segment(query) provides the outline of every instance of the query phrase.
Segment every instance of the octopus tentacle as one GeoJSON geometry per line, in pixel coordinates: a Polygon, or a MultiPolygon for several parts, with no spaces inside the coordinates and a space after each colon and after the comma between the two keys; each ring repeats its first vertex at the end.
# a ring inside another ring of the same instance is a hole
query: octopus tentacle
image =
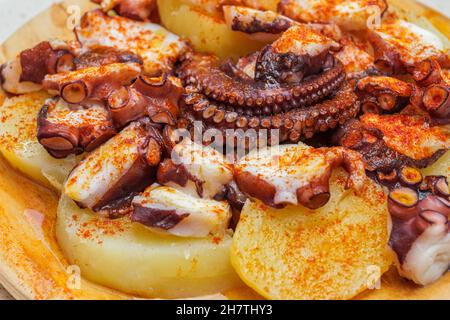
{"type": "Polygon", "coordinates": [[[374,113],[393,112],[398,111],[406,106],[409,102],[412,92],[412,85],[395,78],[380,76],[372,76],[370,77],[366,77],[358,81],[356,85],[356,91],[362,103],[362,109],[364,113],[374,113]]]}
{"type": "Polygon", "coordinates": [[[202,95],[197,93],[191,94],[184,96],[185,109],[193,113],[194,117],[203,120],[207,127],[227,129],[253,129],[257,130],[262,129],[280,129],[280,142],[288,141],[297,142],[303,138],[310,138],[317,132],[322,132],[335,128],[339,125],[356,116],[359,112],[359,104],[356,97],[348,84],[346,85],[338,91],[333,98],[315,104],[306,100],[304,104],[297,107],[293,104],[287,105],[283,108],[276,105],[269,108],[261,113],[248,115],[243,109],[239,113],[233,108],[221,106],[212,102],[202,95]]]}
{"type": "Polygon", "coordinates": [[[445,177],[430,176],[424,178],[420,185],[410,185],[399,179],[396,185],[390,185],[390,190],[388,201],[388,208],[392,218],[392,229],[389,244],[397,256],[397,267],[401,275],[412,280],[418,284],[425,285],[437,280],[450,267],[450,228],[448,222],[450,215],[449,187],[445,177]]]}
{"type": "Polygon", "coordinates": [[[46,76],[43,82],[44,88],[50,91],[57,91],[66,102],[74,104],[82,103],[88,100],[93,100],[102,101],[106,99],[113,90],[122,86],[130,84],[141,73],[141,65],[134,63],[115,63],[104,66],[96,67],[92,67],[74,71],[46,76]]]}
{"type": "Polygon", "coordinates": [[[38,130],[37,137],[39,141],[50,154],[56,158],[64,158],[71,154],[78,154],[87,151],[91,151],[104,142],[116,134],[112,120],[108,112],[104,107],[99,105],[86,108],[68,105],[61,98],[55,98],[47,101],[46,105],[42,108],[38,116],[38,130]]]}
{"type": "Polygon", "coordinates": [[[340,62],[336,62],[335,66],[319,75],[293,86],[268,89],[259,84],[244,82],[233,78],[224,73],[218,66],[218,60],[212,56],[208,56],[195,54],[184,61],[179,71],[180,77],[186,85],[191,85],[198,88],[198,92],[202,93],[209,98],[232,105],[237,105],[250,108],[258,108],[275,104],[289,103],[293,99],[303,99],[307,105],[308,100],[310,104],[319,97],[325,97],[335,92],[335,90],[341,86],[345,79],[345,75],[343,67],[340,62]]]}

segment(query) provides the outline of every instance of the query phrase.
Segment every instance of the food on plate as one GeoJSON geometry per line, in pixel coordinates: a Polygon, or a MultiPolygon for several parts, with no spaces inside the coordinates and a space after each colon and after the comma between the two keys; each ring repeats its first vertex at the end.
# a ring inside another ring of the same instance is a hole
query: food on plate
{"type": "Polygon", "coordinates": [[[0,151],[11,165],[36,182],[53,189],[60,202],[53,223],[58,244],[68,262],[79,267],[83,278],[126,294],[147,298],[187,298],[227,292],[243,286],[269,299],[352,299],[369,292],[390,268],[408,289],[444,284],[450,265],[450,193],[448,185],[450,162],[449,48],[441,35],[397,14],[385,0],[266,0],[92,0],[98,7],[83,14],[70,39],[41,39],[0,66],[0,84],[6,95],[0,111],[0,151]]]}
{"type": "MultiPolygon", "coordinates": [[[[253,199],[247,202],[241,214],[241,218],[234,236],[232,250],[232,263],[241,277],[248,285],[266,298],[275,299],[344,299],[353,297],[371,285],[368,275],[371,268],[378,268],[380,276],[390,267],[391,259],[386,243],[388,236],[388,216],[386,212],[386,198],[382,189],[367,179],[359,189],[346,189],[348,174],[340,168],[326,174],[328,204],[321,203],[320,209],[310,209],[304,206],[289,205],[283,209],[274,209],[257,199],[253,199]]],[[[293,176],[280,174],[272,179],[281,185],[295,188],[293,176]]],[[[281,162],[289,157],[297,157],[298,146],[291,146],[284,150],[281,162]]],[[[294,166],[302,169],[302,156],[294,166]]],[[[319,162],[314,167],[318,172],[324,164],[319,162]]],[[[309,194],[308,191],[296,189],[298,194],[309,194]]],[[[312,183],[315,178],[308,176],[312,183]]],[[[305,157],[308,163],[310,157],[305,157]]]]}
{"type": "Polygon", "coordinates": [[[38,141],[37,136],[37,120],[39,111],[49,97],[47,93],[43,92],[35,92],[5,99],[6,100],[1,108],[1,117],[0,134],[1,138],[0,149],[1,153],[8,161],[13,166],[34,180],[46,186],[61,190],[65,180],[77,162],[77,158],[73,155],[65,159],[57,159],[51,156],[38,141]]]}
{"type": "Polygon", "coordinates": [[[83,276],[97,283],[129,293],[146,297],[167,298],[187,298],[212,294],[243,286],[231,265],[230,260],[230,248],[232,239],[230,235],[226,233],[219,237],[191,238],[164,235],[152,232],[139,223],[134,223],[125,218],[117,220],[102,219],[88,209],[81,209],[68,197],[62,196],[58,209],[58,221],[56,227],[56,233],[58,242],[69,261],[81,267],[83,276]]]}

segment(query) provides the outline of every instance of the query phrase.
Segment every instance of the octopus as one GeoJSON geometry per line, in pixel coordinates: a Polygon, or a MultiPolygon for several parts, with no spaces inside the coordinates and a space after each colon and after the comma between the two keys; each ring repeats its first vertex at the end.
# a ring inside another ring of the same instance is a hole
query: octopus
{"type": "Polygon", "coordinates": [[[117,64],[112,64],[104,66],[82,69],[81,73],[73,72],[58,74],[44,80],[45,85],[49,88],[59,90],[60,96],[49,101],[41,110],[38,116],[38,140],[51,155],[58,158],[64,158],[71,154],[78,154],[92,151],[131,123],[143,119],[147,119],[157,126],[174,125],[179,113],[178,103],[183,91],[178,81],[172,77],[165,75],[158,77],[151,77],[139,75],[137,65],[117,64]],[[111,76],[115,81],[109,81],[111,76]]]}
{"type": "Polygon", "coordinates": [[[145,118],[130,124],[124,129],[92,152],[76,166],[66,181],[64,188],[65,194],[75,201],[80,207],[91,209],[109,216],[117,214],[117,207],[122,211],[128,212],[133,196],[140,192],[155,181],[157,168],[161,160],[164,145],[160,130],[145,118]],[[127,207],[124,203],[129,203],[127,207]]]}
{"type": "Polygon", "coordinates": [[[142,193],[136,196],[133,200],[133,212],[131,216],[131,220],[142,224],[157,233],[173,235],[178,237],[201,238],[211,235],[219,236],[224,234],[228,228],[232,214],[228,203],[224,201],[219,202],[214,200],[193,197],[175,188],[155,185],[148,188],[142,193]]]}
{"type": "Polygon", "coordinates": [[[235,168],[235,180],[238,187],[247,196],[258,199],[267,205],[276,208],[282,208],[288,205],[302,205],[310,209],[317,209],[325,205],[330,199],[329,181],[333,168],[343,166],[349,173],[349,177],[346,183],[347,188],[353,188],[357,191],[361,189],[366,178],[363,161],[357,152],[343,148],[326,148],[314,149],[302,144],[297,145],[282,145],[254,151],[239,161],[235,168]]]}
{"type": "Polygon", "coordinates": [[[95,10],[86,13],[82,18],[79,26],[75,27],[75,32],[77,39],[83,48],[87,50],[91,50],[100,47],[109,47],[118,50],[122,50],[129,51],[141,58],[143,62],[143,68],[146,73],[153,76],[163,72],[167,72],[171,70],[174,64],[186,48],[186,43],[177,36],[171,33],[158,24],[151,23],[147,21],[136,21],[118,16],[113,17],[109,16],[100,10],[95,10]]]}
{"type": "Polygon", "coordinates": [[[273,42],[284,32],[293,26],[298,25],[309,28],[333,39],[336,41],[340,41],[343,35],[341,30],[336,24],[330,23],[301,23],[281,14],[268,10],[265,11],[246,7],[231,5],[223,5],[222,10],[226,24],[234,31],[237,31],[245,33],[257,39],[267,42],[273,42]]]}
{"type": "Polygon", "coordinates": [[[103,100],[107,98],[114,89],[131,84],[132,80],[136,79],[141,72],[141,65],[134,63],[114,63],[98,67],[90,67],[79,70],[55,74],[46,76],[43,81],[43,87],[48,91],[55,92],[63,98],[67,103],[74,104],[82,104],[90,100],[103,100]]]}
{"type": "Polygon", "coordinates": [[[392,77],[380,76],[370,76],[360,79],[356,84],[356,92],[360,99],[363,113],[374,113],[378,114],[383,113],[392,113],[400,111],[410,103],[410,99],[413,92],[413,86],[410,84],[392,77]]]}
{"type": "Polygon", "coordinates": [[[369,22],[373,20],[373,17],[377,15],[382,17],[389,7],[385,0],[335,0],[331,1],[327,0],[281,0],[278,5],[278,12],[297,21],[306,22],[327,23],[331,22],[335,23],[347,31],[352,31],[367,30],[369,22]]]}
{"type": "Polygon", "coordinates": [[[382,182],[389,187],[388,208],[392,218],[392,228],[389,243],[396,256],[397,269],[402,276],[411,280],[420,285],[427,285],[439,279],[450,268],[450,226],[449,222],[450,212],[450,196],[448,184],[446,178],[442,176],[432,176],[422,177],[420,171],[412,167],[405,166],[392,173],[389,179],[382,182]]]}
{"type": "Polygon", "coordinates": [[[439,159],[450,147],[450,132],[448,126],[431,126],[426,118],[418,116],[402,115],[386,115],[366,114],[358,120],[354,119],[350,120],[335,133],[333,139],[336,144],[360,152],[366,164],[366,168],[369,172],[380,175],[389,175],[392,171],[404,166],[411,166],[419,168],[427,167],[439,159]]]}
{"type": "Polygon", "coordinates": [[[92,105],[88,108],[70,105],[60,98],[54,98],[48,100],[38,115],[38,129],[37,138],[41,145],[55,158],[64,158],[71,154],[80,154],[86,151],[91,151],[115,135],[117,132],[111,117],[106,108],[98,104],[92,105]]]}
{"type": "Polygon", "coordinates": [[[177,72],[186,87],[187,92],[183,99],[183,114],[181,123],[185,126],[190,126],[194,120],[202,120],[206,127],[224,131],[228,129],[243,129],[266,130],[276,129],[280,131],[280,142],[290,141],[297,142],[303,137],[312,137],[314,133],[326,131],[351,118],[355,117],[359,110],[357,98],[348,84],[343,66],[329,51],[340,48],[335,41],[305,26],[295,25],[287,30],[280,38],[260,51],[242,59],[235,64],[229,61],[221,62],[214,56],[190,52],[184,58],[177,72]]]}
{"type": "Polygon", "coordinates": [[[99,4],[106,13],[111,10],[115,10],[120,16],[128,18],[135,20],[144,21],[153,20],[151,19],[154,14],[156,10],[157,5],[156,0],[90,0],[93,2],[99,4]]]}
{"type": "Polygon", "coordinates": [[[443,43],[437,36],[429,31],[409,22],[402,20],[387,20],[378,28],[369,32],[368,40],[372,45],[374,49],[375,63],[378,68],[386,73],[391,75],[402,74],[406,72],[408,68],[412,67],[427,59],[435,59],[439,63],[441,67],[446,68],[450,67],[450,58],[448,50],[445,50],[443,43]]]}
{"type": "Polygon", "coordinates": [[[23,94],[41,90],[43,81],[46,75],[59,73],[72,70],[73,66],[73,60],[75,55],[73,46],[63,41],[52,40],[54,41],[45,41],[38,44],[33,48],[22,51],[17,59],[7,62],[0,67],[0,76],[2,88],[7,92],[13,94],[23,94]]]}

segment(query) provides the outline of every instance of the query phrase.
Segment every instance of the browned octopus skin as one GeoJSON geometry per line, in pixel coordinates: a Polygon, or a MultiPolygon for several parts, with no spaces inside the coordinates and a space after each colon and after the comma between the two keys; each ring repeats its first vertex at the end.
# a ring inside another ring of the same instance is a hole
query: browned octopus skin
{"type": "Polygon", "coordinates": [[[430,225],[437,223],[442,223],[447,226],[450,233],[450,227],[448,220],[450,213],[450,207],[448,185],[446,178],[443,176],[428,176],[423,178],[417,169],[409,167],[405,167],[397,171],[397,177],[392,179],[388,185],[390,190],[388,201],[388,205],[389,211],[392,217],[393,227],[390,238],[389,243],[391,247],[397,255],[400,264],[404,263],[406,256],[410,250],[413,243],[430,225]],[[415,176],[413,184],[404,180],[402,171],[409,170],[408,175],[415,176]]]}
{"type": "MultiPolygon", "coordinates": [[[[257,82],[243,72],[239,73],[234,69],[232,73],[223,71],[216,58],[210,56],[190,53],[183,62],[179,70],[180,77],[186,86],[187,94],[183,96],[183,115],[188,121],[201,120],[207,128],[214,128],[219,130],[234,129],[280,129],[281,142],[288,141],[298,142],[303,136],[309,138],[316,132],[325,131],[356,116],[359,111],[359,104],[356,96],[349,86],[345,84],[345,74],[342,64],[336,60],[329,64],[329,68],[321,73],[294,84],[282,84],[268,88],[263,81],[257,82]]],[[[228,62],[227,70],[231,69],[228,62]]]]}
{"type": "Polygon", "coordinates": [[[157,77],[151,77],[140,75],[136,81],[130,86],[125,86],[113,91],[108,97],[107,104],[117,127],[122,127],[129,123],[142,117],[147,116],[155,123],[166,124],[174,126],[179,115],[179,102],[184,91],[181,85],[177,83],[175,79],[167,76],[167,73],[157,77]]]}
{"type": "Polygon", "coordinates": [[[285,31],[295,24],[294,21],[286,17],[279,15],[272,21],[268,22],[259,20],[255,18],[250,22],[243,23],[243,22],[236,18],[233,19],[231,27],[233,31],[239,31],[244,32],[250,34],[258,33],[263,32],[261,33],[279,34],[285,31]]]}
{"type": "Polygon", "coordinates": [[[32,48],[25,50],[20,53],[20,60],[22,71],[20,78],[20,82],[29,81],[34,83],[41,84],[47,74],[53,74],[65,71],[71,70],[73,66],[73,61],[74,55],[66,49],[53,49],[51,45],[48,41],[44,41],[32,48]]]}
{"type": "Polygon", "coordinates": [[[404,166],[410,166],[420,168],[427,167],[436,161],[444,154],[446,150],[440,150],[434,153],[431,157],[423,159],[417,160],[408,157],[390,148],[383,139],[383,133],[375,128],[367,128],[359,121],[355,119],[351,119],[344,124],[333,136],[333,143],[359,152],[362,156],[366,164],[366,167],[369,172],[387,174],[395,170],[404,166]]]}
{"type": "Polygon", "coordinates": [[[355,91],[361,102],[361,108],[363,113],[390,113],[397,112],[406,107],[410,100],[413,90],[413,85],[394,78],[379,76],[370,76],[360,79],[356,84],[356,89],[355,91]]]}
{"type": "Polygon", "coordinates": [[[439,63],[434,59],[428,59],[409,69],[409,72],[418,85],[414,87],[410,100],[412,104],[423,109],[429,113],[431,117],[437,120],[437,123],[444,124],[450,123],[450,86],[444,75],[439,63]]]}
{"type": "Polygon", "coordinates": [[[76,56],[73,60],[74,69],[78,70],[90,67],[101,67],[99,66],[115,63],[127,63],[131,62],[136,63],[142,65],[143,63],[142,59],[137,55],[127,51],[118,50],[110,47],[98,47],[93,49],[76,56]]]}
{"type": "Polygon", "coordinates": [[[146,138],[138,146],[139,156],[134,163],[122,177],[99,201],[92,209],[97,212],[101,212],[112,218],[117,218],[132,211],[132,203],[133,196],[142,191],[155,181],[157,168],[161,161],[163,152],[165,147],[163,141],[160,128],[151,123],[148,118],[144,118],[136,122],[136,130],[138,130],[140,136],[146,138]]]}

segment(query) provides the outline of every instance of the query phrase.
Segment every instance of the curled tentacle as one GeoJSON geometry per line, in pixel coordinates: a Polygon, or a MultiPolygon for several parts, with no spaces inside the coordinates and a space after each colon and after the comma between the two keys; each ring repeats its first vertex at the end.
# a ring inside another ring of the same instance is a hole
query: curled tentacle
{"type": "Polygon", "coordinates": [[[140,65],[133,63],[116,63],[103,66],[87,68],[80,70],[46,76],[43,82],[44,88],[50,91],[58,92],[63,99],[68,103],[77,104],[85,102],[89,100],[104,101],[114,89],[130,84],[140,74],[141,70],[140,65]]]}
{"type": "Polygon", "coordinates": [[[73,61],[74,65],[77,70],[93,67],[99,67],[105,65],[116,63],[134,63],[142,65],[143,63],[141,58],[135,54],[128,51],[119,50],[109,47],[97,47],[82,53],[76,56],[73,61]]]}
{"type": "Polygon", "coordinates": [[[371,114],[367,114],[361,117],[361,121],[353,119],[348,122],[338,130],[334,137],[334,142],[339,145],[355,150],[362,154],[368,170],[376,173],[380,172],[386,175],[396,169],[404,166],[408,166],[421,168],[429,166],[440,158],[450,146],[450,137],[444,127],[430,127],[428,123],[423,119],[411,116],[397,115],[388,115],[382,116],[371,114]],[[410,141],[414,141],[413,145],[410,141]]]}
{"type": "Polygon", "coordinates": [[[412,86],[409,84],[395,78],[378,76],[379,77],[367,77],[359,80],[356,85],[356,92],[361,100],[363,112],[375,113],[390,112],[398,111],[406,106],[408,103],[412,93],[412,86]]]}
{"type": "Polygon", "coordinates": [[[37,137],[39,141],[50,154],[57,158],[64,158],[71,154],[78,154],[87,151],[91,151],[103,143],[116,134],[111,118],[107,110],[102,105],[92,106],[86,108],[78,106],[69,105],[57,98],[48,101],[46,105],[41,110],[38,117],[38,132],[37,137]]]}

